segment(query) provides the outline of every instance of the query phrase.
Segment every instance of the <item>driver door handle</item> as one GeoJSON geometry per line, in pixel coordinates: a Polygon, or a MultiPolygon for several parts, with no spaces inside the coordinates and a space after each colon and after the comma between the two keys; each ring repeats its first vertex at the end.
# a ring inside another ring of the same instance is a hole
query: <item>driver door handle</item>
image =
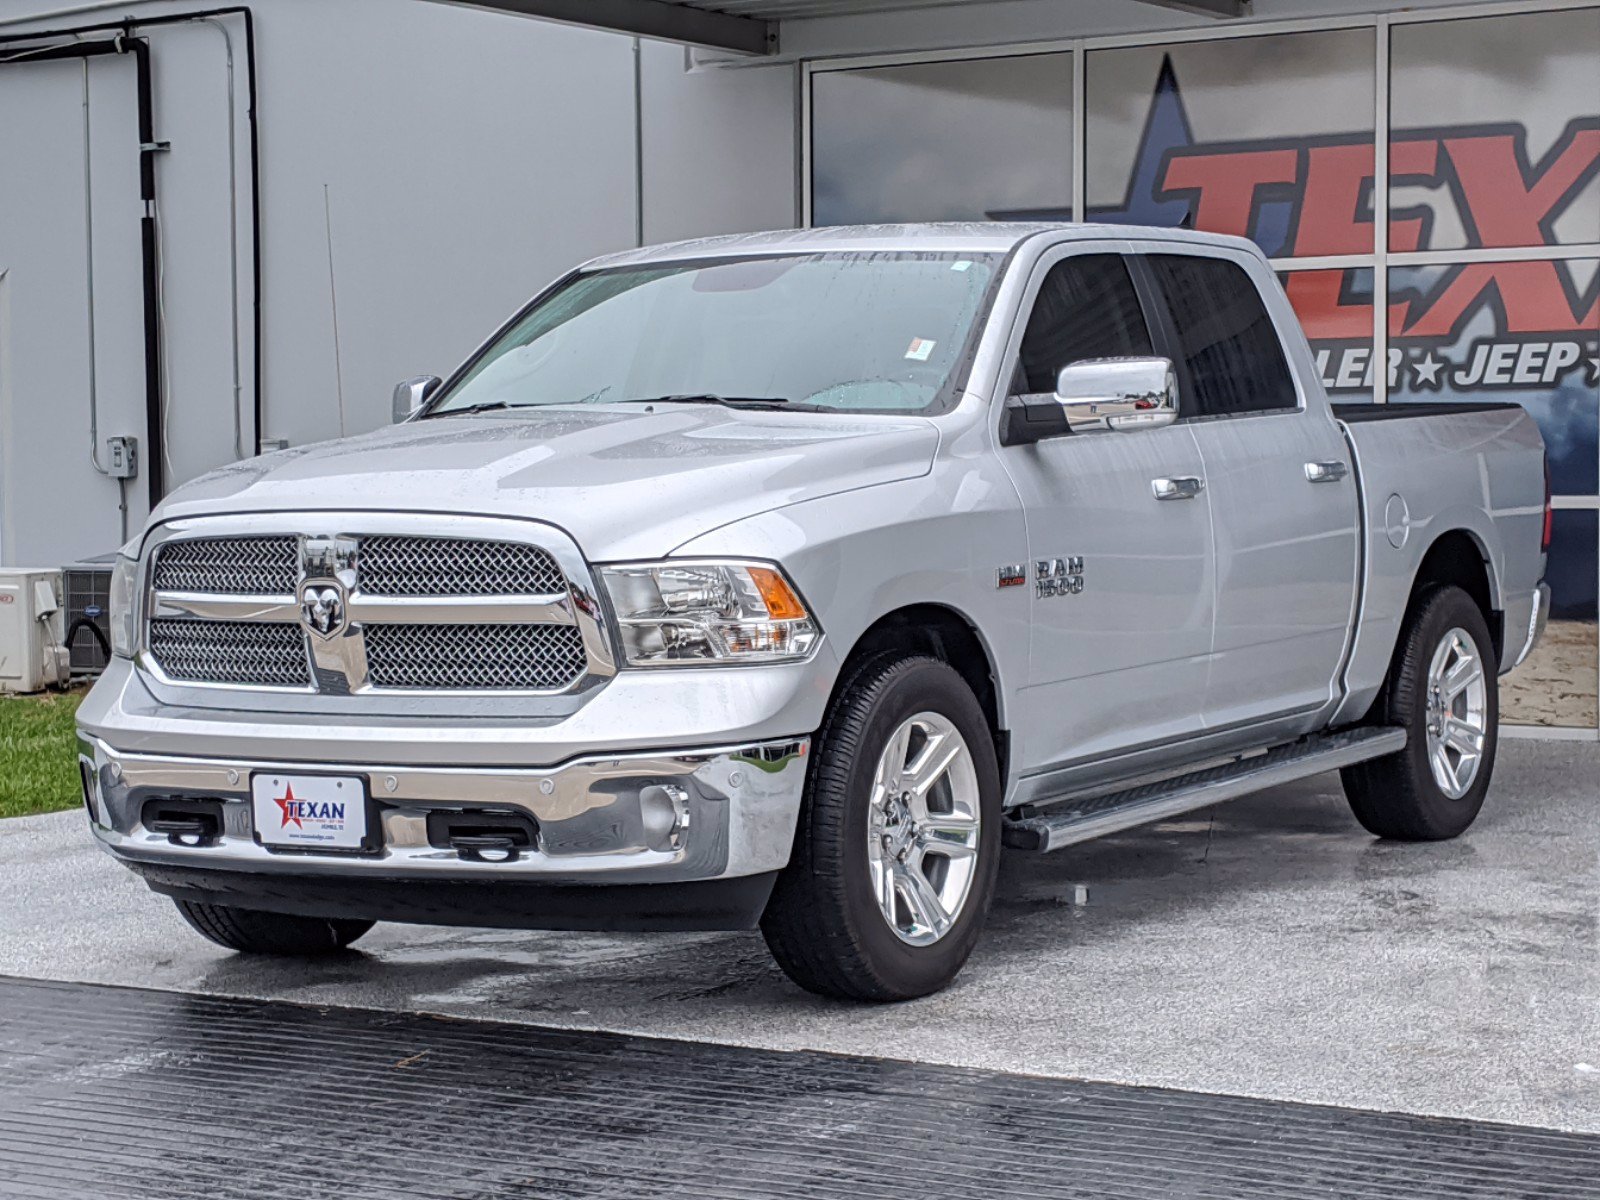
{"type": "Polygon", "coordinates": [[[1152,480],[1152,490],[1156,500],[1161,501],[1190,500],[1198,496],[1204,489],[1204,479],[1194,476],[1179,476],[1181,477],[1157,478],[1152,480]]]}

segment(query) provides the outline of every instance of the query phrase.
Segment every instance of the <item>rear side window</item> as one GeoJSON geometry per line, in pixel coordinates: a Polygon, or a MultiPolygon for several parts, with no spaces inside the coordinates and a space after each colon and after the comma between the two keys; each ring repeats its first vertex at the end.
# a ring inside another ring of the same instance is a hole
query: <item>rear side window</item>
{"type": "Polygon", "coordinates": [[[1061,369],[1084,359],[1150,356],[1153,352],[1152,340],[1128,269],[1121,255],[1108,254],[1070,257],[1052,267],[1040,288],[1022,343],[1013,393],[1054,393],[1061,369]]]}
{"type": "Polygon", "coordinates": [[[1219,416],[1292,408],[1299,402],[1282,345],[1256,286],[1240,265],[1223,259],[1163,254],[1148,259],[1166,301],[1174,325],[1175,351],[1188,381],[1181,407],[1185,416],[1219,416]]]}

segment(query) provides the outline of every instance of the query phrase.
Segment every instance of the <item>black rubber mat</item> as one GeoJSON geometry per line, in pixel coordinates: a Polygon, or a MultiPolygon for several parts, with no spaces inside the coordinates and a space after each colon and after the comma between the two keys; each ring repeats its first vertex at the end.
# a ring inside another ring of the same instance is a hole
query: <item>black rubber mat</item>
{"type": "Polygon", "coordinates": [[[1018,1197],[1593,1197],[1600,1193],[1600,1138],[1549,1131],[1029,1077],[809,1053],[780,1053],[503,1024],[0,978],[0,1195],[182,1198],[555,1197],[835,1198],[1018,1197]]]}

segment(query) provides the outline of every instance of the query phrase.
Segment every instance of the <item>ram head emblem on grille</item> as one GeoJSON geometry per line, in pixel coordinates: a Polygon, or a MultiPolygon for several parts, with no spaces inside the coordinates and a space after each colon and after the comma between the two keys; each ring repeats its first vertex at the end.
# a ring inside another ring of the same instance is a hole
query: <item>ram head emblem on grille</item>
{"type": "Polygon", "coordinates": [[[347,598],[350,590],[355,587],[355,567],[359,545],[354,539],[346,537],[306,537],[301,540],[300,551],[302,582],[299,592],[302,623],[310,633],[324,639],[330,639],[345,632],[348,624],[347,598]]]}
{"type": "Polygon", "coordinates": [[[302,621],[311,632],[325,638],[334,636],[342,631],[346,623],[345,606],[343,591],[338,585],[308,585],[302,590],[301,603],[302,621]]]}

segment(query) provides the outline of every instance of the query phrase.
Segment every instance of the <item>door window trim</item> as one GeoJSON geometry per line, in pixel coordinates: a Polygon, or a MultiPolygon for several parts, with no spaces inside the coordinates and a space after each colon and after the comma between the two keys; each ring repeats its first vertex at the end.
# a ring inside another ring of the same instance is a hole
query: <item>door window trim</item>
{"type": "Polygon", "coordinates": [[[1251,267],[1253,256],[1229,252],[1226,248],[1173,241],[1154,249],[1150,242],[1128,251],[1129,269],[1146,312],[1157,354],[1172,362],[1178,379],[1179,395],[1179,424],[1196,424],[1298,414],[1307,411],[1306,386],[1295,366],[1280,320],[1251,267]],[[1186,413],[1184,400],[1194,389],[1170,307],[1148,260],[1158,254],[1170,257],[1219,259],[1239,267],[1260,300],[1270,322],[1297,398],[1295,405],[1228,413],[1186,413]]]}

